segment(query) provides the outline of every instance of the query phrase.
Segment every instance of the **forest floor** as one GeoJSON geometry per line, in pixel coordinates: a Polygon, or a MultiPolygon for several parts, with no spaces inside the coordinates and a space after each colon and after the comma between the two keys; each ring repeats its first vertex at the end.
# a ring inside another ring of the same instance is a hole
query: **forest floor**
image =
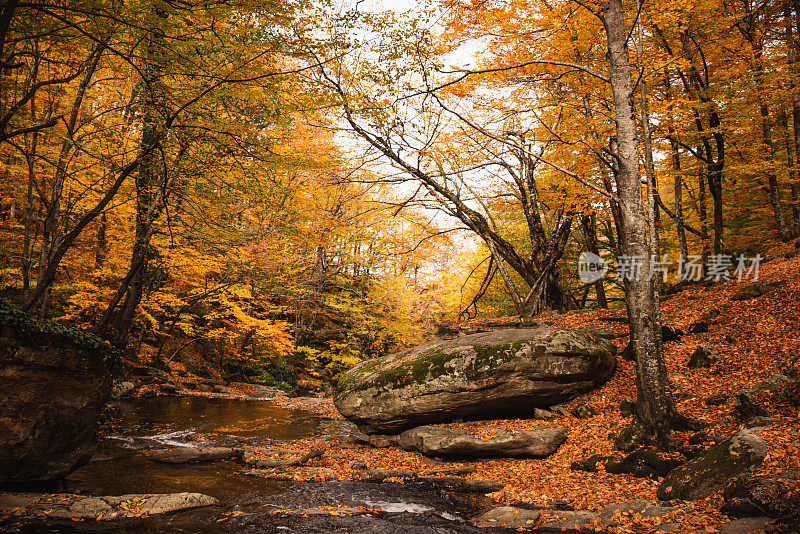
{"type": "MultiPolygon", "coordinates": [[[[704,399],[718,395],[729,395],[752,386],[774,373],[785,373],[790,363],[797,369],[800,350],[800,257],[791,243],[768,251],[770,261],[761,265],[760,282],[786,282],[761,297],[734,302],[729,298],[749,281],[728,281],[709,287],[690,287],[662,303],[662,323],[688,332],[690,326],[716,309],[719,313],[706,333],[684,334],[679,342],[664,343],[665,355],[673,390],[680,412],[692,418],[713,424],[708,430],[710,447],[712,438],[729,438],[743,421],[732,408],[733,398],[718,406],[704,404],[704,399]],[[699,342],[712,346],[720,361],[708,368],[688,368],[686,363],[699,342]]],[[[549,502],[567,500],[578,510],[598,510],[622,501],[645,499],[656,502],[657,480],[603,472],[593,473],[570,470],[570,463],[593,454],[615,454],[609,435],[623,427],[627,421],[618,408],[621,399],[636,397],[635,364],[620,357],[616,373],[604,386],[565,405],[569,407],[580,402],[593,406],[599,415],[584,420],[570,416],[551,421],[524,419],[484,421],[482,426],[528,430],[543,426],[562,425],[569,427],[569,439],[550,457],[543,459],[503,459],[457,462],[447,462],[447,467],[468,467],[475,470],[464,478],[499,480],[508,485],[490,496],[501,504],[530,503],[545,505],[549,502]]],[[[397,447],[378,448],[343,440],[302,440],[285,445],[298,449],[323,448],[335,457],[318,459],[313,465],[335,468],[338,478],[358,478],[361,469],[408,469],[424,477],[443,466],[415,452],[406,452],[397,447]]],[[[768,456],[755,473],[772,475],[800,471],[799,443],[800,414],[779,390],[757,396],[758,403],[782,421],[753,431],[768,443],[768,456]]],[[[719,511],[723,501],[719,493],[695,502],[677,502],[682,532],[702,530],[713,532],[730,519],[719,511]]],[[[623,316],[624,310],[597,310],[538,318],[554,326],[575,327],[595,326],[604,331],[627,332],[627,325],[603,319],[623,316]]],[[[302,399],[283,398],[275,401],[288,407],[308,409],[335,418],[341,418],[330,399],[309,403],[302,399]]],[[[643,532],[656,527],[652,522],[631,519],[623,528],[643,532]]],[[[621,351],[629,339],[625,336],[615,341],[621,351]]],[[[791,480],[789,485],[800,490],[800,480],[791,480]]],[[[457,428],[464,424],[438,425],[457,428]]],[[[677,433],[678,440],[690,435],[677,433]]]]}
{"type": "MultiPolygon", "coordinates": [[[[784,282],[764,295],[747,300],[731,301],[732,294],[752,281],[731,280],[706,287],[693,285],[662,302],[662,323],[688,332],[691,325],[713,314],[708,333],[685,333],[679,341],[664,343],[664,351],[673,391],[680,413],[709,424],[705,446],[732,436],[744,421],[733,409],[733,397],[718,405],[703,402],[710,397],[729,395],[750,387],[774,373],[798,371],[800,350],[800,253],[792,243],[767,251],[768,262],[761,264],[759,282],[784,282]],[[688,368],[687,362],[698,344],[711,345],[720,360],[708,368],[688,368]]],[[[619,502],[641,499],[657,502],[656,493],[659,481],[625,474],[595,473],[572,470],[569,465],[593,454],[622,455],[613,449],[612,436],[630,421],[619,410],[620,400],[636,398],[635,363],[619,358],[616,372],[605,385],[564,405],[567,409],[579,403],[591,405],[599,415],[584,419],[566,415],[554,420],[519,419],[482,421],[481,427],[527,430],[556,425],[569,427],[569,438],[553,455],[543,459],[496,459],[442,462],[392,446],[375,447],[362,440],[326,436],[287,442],[282,445],[296,451],[322,449],[327,453],[305,465],[333,469],[339,479],[358,479],[365,469],[409,470],[420,476],[433,476],[444,468],[471,468],[462,478],[500,480],[507,486],[489,496],[500,504],[531,504],[546,507],[557,502],[568,503],[577,510],[597,511],[619,502]]],[[[760,392],[754,399],[781,422],[752,430],[768,444],[767,458],[753,474],[788,475],[787,483],[795,491],[800,491],[800,480],[790,473],[800,473],[800,443],[800,412],[787,400],[785,390],[760,392]]],[[[653,532],[659,521],[681,523],[680,532],[714,532],[731,519],[719,511],[724,501],[719,493],[698,501],[673,501],[678,510],[668,518],[628,518],[619,528],[619,532],[653,532]]],[[[624,309],[582,311],[534,318],[551,325],[562,327],[591,327],[622,335],[614,341],[621,352],[628,341],[626,323],[613,319],[624,317],[624,309]]],[[[281,406],[311,411],[328,418],[343,419],[329,398],[278,397],[271,401],[281,406]]],[[[315,470],[297,470],[295,480],[314,480],[315,470]]],[[[492,324],[512,323],[514,318],[492,319],[492,324]]],[[[468,422],[436,426],[459,428],[472,425],[468,422]]],[[[678,442],[687,438],[693,433],[675,433],[678,442]]],[[[259,471],[262,476],[277,476],[268,469],[259,471]]],[[[473,321],[465,326],[480,328],[481,321],[473,321]]],[[[241,395],[250,394],[244,387],[241,395]]]]}

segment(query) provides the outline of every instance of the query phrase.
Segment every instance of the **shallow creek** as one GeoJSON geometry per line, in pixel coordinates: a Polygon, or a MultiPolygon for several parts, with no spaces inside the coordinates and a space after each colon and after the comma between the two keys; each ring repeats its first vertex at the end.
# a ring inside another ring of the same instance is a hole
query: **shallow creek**
{"type": "Polygon", "coordinates": [[[38,521],[0,527],[21,532],[110,532],[129,533],[193,532],[202,533],[277,532],[401,532],[405,534],[429,532],[488,532],[473,527],[466,521],[487,505],[486,499],[446,493],[417,484],[380,484],[345,481],[313,482],[278,481],[241,474],[242,464],[232,460],[176,465],[154,463],[138,454],[140,450],[180,446],[207,446],[266,445],[280,447],[281,441],[314,436],[335,436],[348,432],[347,423],[326,419],[305,411],[284,409],[266,401],[194,397],[160,397],[114,403],[111,420],[102,439],[101,448],[89,464],[72,474],[58,491],[95,495],[116,495],[135,493],[199,492],[218,498],[221,506],[168,515],[112,522],[38,521]],[[294,510],[337,505],[368,507],[379,511],[373,516],[347,516],[274,513],[278,510],[294,510]]]}

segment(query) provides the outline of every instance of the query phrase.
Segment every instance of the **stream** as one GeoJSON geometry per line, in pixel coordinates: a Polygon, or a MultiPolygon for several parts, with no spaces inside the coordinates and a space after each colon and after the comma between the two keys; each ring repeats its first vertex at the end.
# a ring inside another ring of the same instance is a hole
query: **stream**
{"type": "Polygon", "coordinates": [[[0,524],[0,531],[47,533],[58,532],[170,533],[335,532],[361,533],[388,532],[418,533],[471,532],[489,532],[471,526],[468,519],[485,510],[489,503],[488,497],[447,493],[418,484],[366,483],[350,481],[306,482],[274,480],[241,474],[242,464],[233,460],[175,465],[154,463],[138,453],[142,450],[181,446],[232,446],[248,444],[281,447],[281,441],[314,436],[321,438],[347,434],[348,423],[321,417],[309,412],[278,407],[268,401],[196,397],[156,397],[113,403],[110,423],[102,436],[100,449],[89,464],[71,474],[58,491],[95,495],[120,495],[130,493],[199,492],[218,498],[220,506],[161,516],[108,522],[30,521],[18,525],[0,524]],[[373,516],[354,516],[275,514],[276,510],[295,510],[336,505],[369,507],[380,511],[373,516]]]}

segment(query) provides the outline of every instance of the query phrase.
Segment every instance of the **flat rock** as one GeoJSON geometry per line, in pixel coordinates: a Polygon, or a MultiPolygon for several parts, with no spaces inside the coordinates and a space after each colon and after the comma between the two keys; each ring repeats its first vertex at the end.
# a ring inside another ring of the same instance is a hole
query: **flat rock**
{"type": "Polygon", "coordinates": [[[502,490],[507,484],[489,479],[480,479],[468,480],[453,476],[432,478],[422,477],[417,479],[418,481],[431,484],[442,490],[463,493],[475,493],[484,494],[493,493],[502,490]]]}
{"type": "Polygon", "coordinates": [[[241,450],[225,447],[175,447],[170,448],[145,451],[142,454],[151,460],[160,463],[179,464],[200,461],[209,461],[230,458],[235,458],[241,456],[241,450]]]}
{"type": "Polygon", "coordinates": [[[333,480],[337,478],[336,472],[333,469],[324,467],[308,467],[302,466],[297,468],[291,467],[280,467],[265,469],[248,469],[240,471],[242,474],[280,480],[305,480],[322,481],[333,480]]]}
{"type": "Polygon", "coordinates": [[[286,392],[277,388],[255,384],[239,382],[230,382],[227,386],[242,388],[252,396],[256,398],[266,398],[283,397],[288,396],[286,392]]]}
{"type": "Polygon", "coordinates": [[[616,459],[613,456],[607,455],[594,454],[584,459],[575,461],[570,466],[571,470],[591,472],[598,472],[601,466],[604,470],[606,465],[616,459]]]}
{"type": "Polygon", "coordinates": [[[626,516],[631,517],[637,514],[642,517],[665,517],[676,509],[675,507],[665,507],[659,506],[647,500],[639,499],[640,500],[627,501],[610,506],[600,511],[598,515],[603,523],[607,525],[613,525],[619,522],[615,520],[626,516]]]}
{"type": "Polygon", "coordinates": [[[549,534],[578,533],[589,532],[596,533],[595,522],[599,515],[586,511],[541,510],[540,522],[536,529],[536,533],[549,534]]]}
{"type": "Polygon", "coordinates": [[[471,474],[477,471],[476,469],[471,467],[452,467],[450,468],[445,468],[433,470],[426,473],[429,475],[447,475],[451,476],[471,474]]]}
{"type": "Polygon", "coordinates": [[[388,478],[416,478],[417,474],[414,472],[409,470],[389,469],[373,469],[364,471],[359,474],[359,479],[363,481],[372,482],[381,482],[388,478]]]}
{"type": "Polygon", "coordinates": [[[455,456],[481,458],[488,457],[545,457],[553,454],[567,438],[567,429],[563,427],[548,427],[533,431],[487,428],[454,429],[423,426],[402,433],[398,438],[398,445],[405,450],[410,451],[415,450],[427,456],[455,456]]]}
{"type": "Polygon", "coordinates": [[[744,430],[737,433],[729,439],[712,447],[670,473],[658,487],[657,495],[660,500],[670,500],[674,499],[693,500],[705,498],[722,489],[729,480],[762,463],[766,454],[767,444],[760,438],[744,430]]]}
{"type": "Polygon", "coordinates": [[[42,517],[61,519],[99,520],[104,521],[116,519],[162,514],[201,507],[218,505],[219,501],[212,497],[198,493],[184,493],[167,494],[130,494],[118,496],[90,497],[72,494],[27,494],[23,496],[11,494],[0,495],[0,510],[8,512],[13,516],[42,517]]]}
{"type": "Polygon", "coordinates": [[[244,452],[244,462],[248,465],[258,468],[287,467],[302,465],[311,460],[322,457],[325,453],[323,449],[312,449],[308,451],[300,451],[284,449],[260,449],[248,450],[244,452]]]}
{"type": "Polygon", "coordinates": [[[479,527],[487,528],[492,527],[504,527],[518,529],[530,529],[534,527],[538,521],[541,515],[540,511],[506,506],[502,506],[493,509],[474,520],[474,524],[479,527]]]}
{"type": "Polygon", "coordinates": [[[533,408],[546,408],[571,399],[604,383],[611,377],[616,365],[615,346],[607,341],[584,331],[555,328],[542,324],[533,327],[510,329],[459,336],[453,339],[435,340],[402,352],[362,362],[342,375],[334,402],[339,412],[367,434],[395,434],[417,426],[463,419],[497,418],[507,416],[529,416],[533,408]]]}

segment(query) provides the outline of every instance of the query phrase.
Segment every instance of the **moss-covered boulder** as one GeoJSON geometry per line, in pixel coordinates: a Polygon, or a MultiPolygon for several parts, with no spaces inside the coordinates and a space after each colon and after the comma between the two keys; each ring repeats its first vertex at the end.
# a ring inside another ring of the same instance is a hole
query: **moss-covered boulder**
{"type": "Polygon", "coordinates": [[[539,325],[528,328],[511,329],[460,336],[454,339],[432,341],[402,352],[362,362],[342,376],[334,403],[342,415],[352,421],[365,433],[398,433],[420,425],[447,422],[457,419],[491,419],[512,416],[531,416],[535,407],[548,407],[565,401],[599,386],[610,378],[616,366],[616,346],[588,332],[539,325]]]}
{"type": "Polygon", "coordinates": [[[767,444],[759,437],[743,429],[729,439],[716,445],[670,473],[659,486],[657,493],[658,498],[662,500],[682,499],[687,500],[703,499],[722,489],[729,480],[762,463],[766,454],[767,444]]]}

